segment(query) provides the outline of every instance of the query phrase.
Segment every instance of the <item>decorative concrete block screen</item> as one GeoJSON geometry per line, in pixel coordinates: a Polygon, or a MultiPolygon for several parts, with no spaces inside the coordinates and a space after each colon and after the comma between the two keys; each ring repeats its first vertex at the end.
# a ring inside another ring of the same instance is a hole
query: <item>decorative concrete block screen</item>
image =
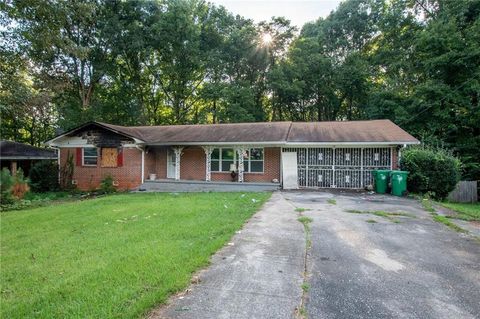
{"type": "Polygon", "coordinates": [[[379,148],[331,148],[283,148],[283,152],[297,152],[298,181],[299,187],[316,188],[348,188],[359,189],[369,185],[373,185],[373,180],[372,171],[380,169],[392,169],[392,148],[383,147],[379,148]]]}

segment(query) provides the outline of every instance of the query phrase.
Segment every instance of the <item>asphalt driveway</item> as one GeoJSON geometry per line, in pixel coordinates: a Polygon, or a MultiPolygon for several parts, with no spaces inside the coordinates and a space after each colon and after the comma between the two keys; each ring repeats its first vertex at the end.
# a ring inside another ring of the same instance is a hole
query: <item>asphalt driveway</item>
{"type": "Polygon", "coordinates": [[[417,201],[389,196],[348,193],[293,192],[283,194],[294,206],[309,209],[303,213],[312,218],[311,229],[312,246],[309,261],[309,290],[306,308],[309,318],[480,318],[480,245],[472,237],[454,232],[442,224],[434,222],[429,214],[423,211],[417,201]],[[407,216],[386,215],[386,213],[399,213],[407,216]]]}
{"type": "Polygon", "coordinates": [[[299,192],[276,192],[262,210],[257,213],[232,240],[230,244],[213,256],[212,265],[200,273],[193,284],[186,292],[171,299],[168,305],[149,314],[151,318],[290,318],[305,316],[315,318],[480,318],[480,244],[471,236],[458,233],[437,222],[414,200],[387,196],[348,192],[299,192]],[[310,233],[311,248],[307,249],[305,232],[302,225],[297,219],[301,214],[311,218],[310,233]]]}

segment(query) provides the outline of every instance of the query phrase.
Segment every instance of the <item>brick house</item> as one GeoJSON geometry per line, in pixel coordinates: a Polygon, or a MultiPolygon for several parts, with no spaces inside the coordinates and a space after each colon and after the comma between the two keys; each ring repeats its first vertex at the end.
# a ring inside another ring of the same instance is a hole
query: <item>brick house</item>
{"type": "Polygon", "coordinates": [[[204,181],[210,183],[266,183],[291,188],[305,187],[312,188],[362,188],[372,184],[372,170],[397,168],[399,148],[411,144],[418,144],[419,141],[389,120],[372,120],[368,121],[323,122],[279,122],[193,125],[149,126],[128,127],[96,122],[90,122],[66,132],[46,142],[48,146],[59,149],[60,166],[65,165],[69,156],[75,165],[72,182],[80,189],[85,190],[97,188],[104,176],[111,175],[119,189],[136,189],[145,183],[168,180],[181,181],[204,181]]]}

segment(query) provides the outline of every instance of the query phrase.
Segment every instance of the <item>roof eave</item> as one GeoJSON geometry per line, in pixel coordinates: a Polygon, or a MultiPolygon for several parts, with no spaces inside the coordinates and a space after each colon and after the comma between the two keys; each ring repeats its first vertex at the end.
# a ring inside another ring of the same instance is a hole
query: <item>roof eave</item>
{"type": "Polygon", "coordinates": [[[121,135],[131,138],[138,144],[143,144],[146,142],[136,137],[131,135],[127,133],[119,131],[115,129],[98,122],[92,121],[79,126],[69,130],[43,143],[44,145],[52,147],[57,147],[61,146],[61,144],[57,144],[54,142],[61,138],[80,130],[85,127],[89,125],[96,125],[102,128],[121,135]]]}

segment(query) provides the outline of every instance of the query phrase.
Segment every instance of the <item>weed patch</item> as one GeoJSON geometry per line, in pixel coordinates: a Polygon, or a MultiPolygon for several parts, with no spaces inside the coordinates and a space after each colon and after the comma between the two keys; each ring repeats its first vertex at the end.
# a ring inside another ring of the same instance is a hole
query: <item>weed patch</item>
{"type": "Polygon", "coordinates": [[[464,233],[468,233],[469,232],[465,230],[449,220],[446,216],[438,215],[436,215],[432,218],[437,222],[438,222],[442,223],[452,229],[458,232],[464,233]]]}
{"type": "MultiPolygon", "coordinates": [[[[346,212],[356,214],[369,214],[385,218],[389,220],[394,223],[400,223],[400,220],[393,218],[401,216],[406,217],[415,218],[415,216],[411,214],[403,212],[396,212],[376,211],[370,211],[350,210],[346,210],[346,212]]],[[[370,219],[366,221],[372,223],[376,222],[375,220],[371,219],[370,219]]]]}
{"type": "Polygon", "coordinates": [[[327,203],[334,205],[338,204],[337,203],[335,199],[329,199],[328,198],[327,203]]]}

